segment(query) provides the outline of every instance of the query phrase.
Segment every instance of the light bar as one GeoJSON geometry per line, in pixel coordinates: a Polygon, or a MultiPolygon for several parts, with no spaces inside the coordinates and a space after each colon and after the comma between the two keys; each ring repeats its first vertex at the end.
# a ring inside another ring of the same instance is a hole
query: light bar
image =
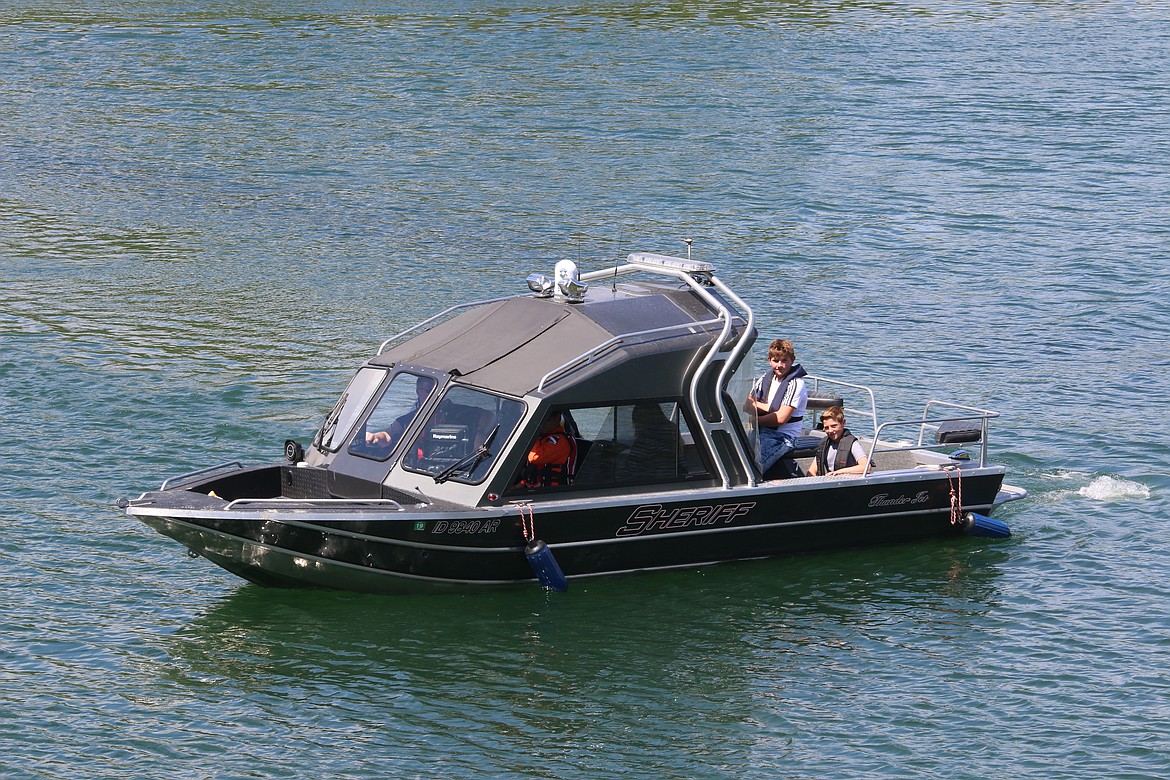
{"type": "Polygon", "coordinates": [[[632,264],[647,265],[659,267],[670,268],[688,273],[712,273],[716,270],[712,264],[694,261],[684,258],[658,254],[637,252],[628,255],[627,262],[632,264]]]}

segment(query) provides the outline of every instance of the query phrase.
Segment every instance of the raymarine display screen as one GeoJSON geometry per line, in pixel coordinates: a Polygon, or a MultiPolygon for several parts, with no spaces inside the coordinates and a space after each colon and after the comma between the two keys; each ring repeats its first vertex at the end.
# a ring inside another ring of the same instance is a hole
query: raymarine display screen
{"type": "Polygon", "coordinates": [[[433,461],[446,460],[453,461],[467,456],[470,451],[470,441],[468,425],[439,425],[429,430],[427,453],[428,459],[433,461]]]}

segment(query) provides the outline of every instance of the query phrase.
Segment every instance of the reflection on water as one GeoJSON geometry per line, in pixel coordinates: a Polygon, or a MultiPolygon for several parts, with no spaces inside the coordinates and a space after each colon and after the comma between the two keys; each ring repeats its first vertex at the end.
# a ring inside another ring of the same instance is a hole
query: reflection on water
{"type": "MultiPolygon", "coordinates": [[[[776,623],[818,628],[812,635],[841,630],[861,631],[889,620],[889,614],[922,610],[922,618],[980,614],[993,606],[998,567],[1011,553],[1011,543],[981,544],[966,538],[950,542],[935,542],[723,565],[686,571],[575,580],[568,594],[548,594],[535,587],[468,594],[408,597],[372,596],[312,590],[283,590],[244,585],[218,601],[176,635],[178,655],[211,664],[255,652],[260,658],[319,656],[305,651],[319,642],[323,648],[343,642],[339,663],[378,661],[379,667],[409,673],[420,647],[441,652],[521,654],[533,660],[571,650],[622,644],[623,636],[684,658],[690,654],[687,644],[702,637],[742,639],[768,632],[776,623]],[[583,625],[596,627],[591,633],[578,631],[583,625]]],[[[448,662],[428,657],[428,672],[448,662]]],[[[589,661],[591,653],[576,652],[577,660],[589,661]]]]}
{"type": "Polygon", "coordinates": [[[568,594],[547,594],[535,588],[461,596],[383,597],[242,587],[164,641],[169,661],[159,672],[175,684],[253,690],[279,720],[290,716],[276,700],[315,703],[343,721],[371,708],[377,711],[384,727],[401,736],[425,732],[459,754],[473,745],[506,745],[505,760],[522,760],[537,743],[570,768],[587,750],[581,740],[629,742],[630,750],[683,767],[692,751],[719,765],[747,767],[755,760],[742,739],[753,727],[747,713],[809,706],[806,687],[829,667],[849,667],[861,674],[881,675],[890,647],[916,646],[936,664],[970,675],[950,636],[975,631],[995,606],[997,568],[1010,554],[1010,546],[984,548],[964,540],[951,544],[938,543],[718,566],[705,569],[574,582],[568,594]],[[630,738],[646,722],[676,734],[677,745],[665,753],[659,740],[630,738]]]}

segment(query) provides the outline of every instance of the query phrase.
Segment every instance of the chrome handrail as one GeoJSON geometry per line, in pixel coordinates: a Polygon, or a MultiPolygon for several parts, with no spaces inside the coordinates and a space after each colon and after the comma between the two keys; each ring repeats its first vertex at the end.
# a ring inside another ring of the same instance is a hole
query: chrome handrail
{"type": "MultiPolygon", "coordinates": [[[[957,417],[942,421],[947,422],[955,422],[967,420],[980,420],[980,446],[980,466],[986,461],[986,453],[988,434],[988,421],[1001,416],[996,412],[974,407],[930,399],[924,407],[922,425],[919,434],[920,445],[925,434],[930,410],[932,406],[939,406],[970,412],[975,416],[957,417]]],[[[939,426],[934,424],[933,429],[937,432],[939,426]]]]}
{"type": "Polygon", "coordinates": [[[383,353],[389,344],[414,331],[434,321],[439,319],[456,310],[499,302],[518,296],[511,295],[495,298],[482,300],[459,304],[451,307],[418,323],[411,327],[383,341],[379,347],[377,354],[379,355],[383,353]]]}
{"type": "Polygon", "coordinates": [[[872,435],[877,439],[878,421],[875,396],[871,388],[861,385],[809,374],[805,379],[813,381],[813,391],[819,391],[821,383],[845,387],[862,391],[869,397],[869,410],[859,409],[847,410],[847,414],[854,412],[870,418],[872,435]]]}
{"type": "Polygon", "coordinates": [[[220,470],[233,465],[237,469],[243,469],[244,467],[242,463],[238,461],[229,461],[215,465],[196,470],[164,480],[159,490],[166,490],[171,483],[182,481],[195,476],[220,470]]]}
{"type": "MultiPolygon", "coordinates": [[[[734,360],[747,348],[747,338],[754,328],[754,314],[749,306],[715,276],[713,267],[707,266],[702,269],[663,265],[653,262],[639,262],[642,257],[669,260],[673,258],[632,253],[628,257],[625,265],[581,275],[583,281],[603,280],[631,273],[644,272],[677,278],[687,284],[709,307],[720,315],[717,319],[691,323],[692,326],[722,323],[721,332],[693,372],[690,390],[690,402],[697,415],[702,434],[712,452],[717,450],[711,433],[718,428],[728,434],[743,467],[749,486],[757,484],[752,456],[748,454],[741,441],[729,427],[723,408],[721,395],[734,360]],[[702,413],[698,398],[700,386],[707,369],[721,353],[725,353],[725,364],[713,388],[714,393],[713,404],[720,419],[712,424],[702,413]],[[729,306],[712,295],[696,277],[703,278],[742,309],[745,326],[733,345],[725,347],[736,313],[729,306]]],[[[722,458],[714,458],[724,489],[730,488],[731,479],[722,458]]]]}
{"type": "MultiPolygon", "coordinates": [[[[998,413],[944,402],[933,401],[927,404],[927,410],[932,405],[942,405],[961,409],[976,413],[971,415],[940,418],[929,418],[925,416],[921,419],[897,420],[880,424],[870,445],[869,457],[872,464],[874,452],[900,452],[920,450],[937,450],[954,446],[953,443],[924,444],[924,438],[927,427],[937,431],[940,425],[947,422],[980,421],[981,425],[979,467],[986,466],[987,459],[988,420],[999,417],[998,413]],[[919,426],[919,436],[917,443],[907,446],[883,446],[879,449],[881,431],[896,426],[919,426]]],[[[867,475],[871,472],[867,466],[867,475]]]]}
{"type": "Polygon", "coordinates": [[[536,389],[539,393],[543,391],[546,383],[553,381],[577,366],[592,361],[610,348],[625,340],[649,335],[653,335],[678,330],[684,330],[697,327],[718,324],[723,320],[717,318],[701,321],[684,323],[657,328],[625,333],[613,337],[551,370],[542,377],[536,389]]]}
{"type": "Polygon", "coordinates": [[[924,407],[922,422],[928,422],[929,411],[932,406],[940,406],[957,409],[964,411],[972,412],[974,416],[958,417],[942,421],[959,421],[971,419],[980,419],[987,420],[1000,417],[999,413],[990,410],[937,400],[929,400],[924,407]]]}
{"type": "Polygon", "coordinates": [[[351,499],[343,498],[321,499],[300,499],[282,497],[278,498],[243,498],[234,500],[228,503],[224,510],[228,511],[240,505],[261,505],[282,506],[299,505],[322,506],[339,506],[343,505],[374,506],[392,505],[395,511],[404,511],[403,507],[398,501],[391,499],[351,499]]]}
{"type": "MultiPolygon", "coordinates": [[[[743,467],[749,486],[756,486],[755,471],[741,441],[729,428],[723,408],[721,393],[724,386],[717,380],[713,385],[713,407],[719,414],[719,419],[713,423],[704,416],[698,400],[701,381],[708,368],[722,351],[731,332],[735,313],[725,304],[717,299],[687,273],[684,280],[710,307],[719,311],[724,327],[693,373],[689,390],[690,402],[711,452],[717,452],[714,440],[711,434],[714,429],[723,430],[730,438],[743,467]]],[[[721,458],[716,457],[715,461],[725,490],[731,487],[730,475],[721,458]]],[[[752,329],[746,326],[732,348],[732,353],[742,346],[752,329]]],[[[747,323],[753,321],[754,316],[748,307],[747,323]]],[[[713,273],[708,277],[713,284],[717,281],[713,273]]],[[[720,281],[718,286],[721,291],[728,290],[720,281]]],[[[730,367],[729,355],[723,369],[730,367]]]]}
{"type": "MultiPolygon", "coordinates": [[[[719,290],[746,313],[746,321],[741,335],[724,359],[724,365],[714,386],[715,398],[715,407],[718,411],[725,430],[734,446],[748,480],[749,487],[757,484],[754,467],[754,455],[747,452],[740,437],[732,430],[727,430],[726,416],[722,401],[722,393],[730,380],[730,375],[748,346],[748,337],[754,329],[754,313],[750,306],[720,280],[712,274],[710,280],[719,290]]],[[[694,383],[696,389],[702,375],[697,374],[694,383]]],[[[729,481],[725,480],[725,488],[730,486],[729,481]]]]}

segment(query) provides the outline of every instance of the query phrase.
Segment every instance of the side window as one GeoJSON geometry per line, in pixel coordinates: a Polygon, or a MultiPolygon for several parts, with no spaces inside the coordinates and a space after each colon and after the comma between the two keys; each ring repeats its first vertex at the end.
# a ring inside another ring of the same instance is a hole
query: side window
{"type": "Polygon", "coordinates": [[[576,488],[596,488],[612,484],[617,480],[618,468],[629,446],[628,426],[622,426],[620,422],[620,407],[573,408],[569,413],[575,424],[580,437],[578,447],[577,468],[572,484],[576,488]]]}
{"type": "Polygon", "coordinates": [[[672,481],[686,478],[688,471],[684,456],[684,442],[691,439],[677,403],[648,403],[621,408],[629,410],[632,436],[630,448],[626,461],[626,470],[638,475],[646,482],[672,481]]]}
{"type": "Polygon", "coordinates": [[[407,373],[399,373],[394,377],[365,422],[355,433],[349,445],[349,453],[380,460],[388,458],[423,404],[436,385],[434,378],[407,373]]]}
{"type": "Polygon", "coordinates": [[[640,402],[632,404],[604,407],[571,409],[569,413],[579,433],[578,468],[572,484],[578,488],[593,488],[616,484],[659,484],[708,477],[708,470],[696,447],[679,405],[673,402],[640,402]]]}

